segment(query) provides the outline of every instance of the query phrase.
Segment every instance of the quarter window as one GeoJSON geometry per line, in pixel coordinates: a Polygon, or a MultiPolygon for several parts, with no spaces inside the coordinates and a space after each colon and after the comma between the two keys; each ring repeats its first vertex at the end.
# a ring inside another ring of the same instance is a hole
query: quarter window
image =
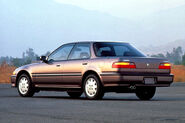
{"type": "Polygon", "coordinates": [[[85,43],[79,43],[81,44],[77,44],[72,51],[69,57],[69,59],[86,59],[90,57],[90,48],[89,44],[85,43]]]}
{"type": "Polygon", "coordinates": [[[70,52],[74,45],[75,44],[67,44],[62,46],[56,50],[49,56],[48,60],[50,61],[51,60],[56,61],[63,60],[67,60],[67,58],[70,52]]]}

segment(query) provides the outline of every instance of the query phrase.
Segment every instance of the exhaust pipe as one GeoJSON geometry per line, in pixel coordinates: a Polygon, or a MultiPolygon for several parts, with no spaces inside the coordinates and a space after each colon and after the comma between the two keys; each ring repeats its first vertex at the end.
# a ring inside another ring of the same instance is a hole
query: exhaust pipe
{"type": "Polygon", "coordinates": [[[135,90],[136,88],[136,86],[135,85],[131,85],[129,88],[132,90],[135,90]]]}

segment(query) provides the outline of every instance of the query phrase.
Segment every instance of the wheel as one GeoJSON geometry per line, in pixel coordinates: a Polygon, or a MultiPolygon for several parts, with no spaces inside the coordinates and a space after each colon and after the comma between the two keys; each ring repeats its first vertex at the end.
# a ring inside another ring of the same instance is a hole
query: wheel
{"type": "Polygon", "coordinates": [[[67,92],[70,97],[75,98],[79,98],[82,94],[84,92],[67,92]]]}
{"type": "Polygon", "coordinates": [[[25,97],[32,97],[34,94],[34,87],[33,89],[32,84],[30,78],[27,76],[29,75],[23,74],[19,77],[18,82],[18,87],[17,85],[18,91],[20,96],[25,97]]]}
{"type": "Polygon", "coordinates": [[[136,95],[139,99],[144,100],[149,100],[155,95],[156,87],[139,87],[141,88],[137,88],[136,91],[136,95]]]}
{"type": "Polygon", "coordinates": [[[85,96],[89,99],[102,99],[102,98],[104,95],[103,87],[101,83],[100,84],[100,80],[97,78],[98,77],[92,74],[91,74],[87,76],[84,82],[83,88],[84,90],[85,96]]]}

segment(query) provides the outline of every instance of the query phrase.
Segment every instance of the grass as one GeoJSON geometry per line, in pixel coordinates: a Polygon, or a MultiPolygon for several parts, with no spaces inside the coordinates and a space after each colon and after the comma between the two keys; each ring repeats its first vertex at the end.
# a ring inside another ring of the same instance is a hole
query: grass
{"type": "Polygon", "coordinates": [[[174,81],[177,82],[185,82],[185,66],[181,65],[173,65],[171,71],[172,74],[174,74],[174,81]]]}
{"type": "MultiPolygon", "coordinates": [[[[0,65],[0,83],[10,83],[10,77],[15,69],[16,69],[16,67],[5,64],[1,64],[3,65],[0,65]]],[[[175,77],[174,78],[174,82],[185,82],[185,66],[181,65],[173,65],[171,71],[172,75],[173,73],[175,77]]]]}
{"type": "Polygon", "coordinates": [[[9,64],[1,64],[0,67],[0,83],[10,83],[10,77],[15,69],[16,69],[16,67],[8,65],[9,64]]]}

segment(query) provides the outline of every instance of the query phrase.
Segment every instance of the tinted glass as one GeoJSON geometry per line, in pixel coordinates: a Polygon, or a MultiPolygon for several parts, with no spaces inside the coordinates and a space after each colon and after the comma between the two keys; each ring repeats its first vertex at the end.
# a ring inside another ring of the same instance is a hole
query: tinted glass
{"type": "Polygon", "coordinates": [[[94,43],[95,54],[99,57],[112,56],[121,57],[125,56],[126,57],[144,57],[144,55],[136,49],[129,44],[127,43],[117,43],[101,42],[97,42],[99,43],[94,43]]]}
{"type": "Polygon", "coordinates": [[[49,57],[48,60],[52,60],[56,61],[61,60],[67,60],[67,58],[70,52],[74,45],[75,44],[66,44],[68,45],[64,45],[59,48],[52,53],[49,57]]]}
{"type": "Polygon", "coordinates": [[[80,44],[76,44],[76,45],[72,51],[69,57],[69,59],[85,59],[90,57],[90,44],[88,43],[78,43],[80,44]]]}

